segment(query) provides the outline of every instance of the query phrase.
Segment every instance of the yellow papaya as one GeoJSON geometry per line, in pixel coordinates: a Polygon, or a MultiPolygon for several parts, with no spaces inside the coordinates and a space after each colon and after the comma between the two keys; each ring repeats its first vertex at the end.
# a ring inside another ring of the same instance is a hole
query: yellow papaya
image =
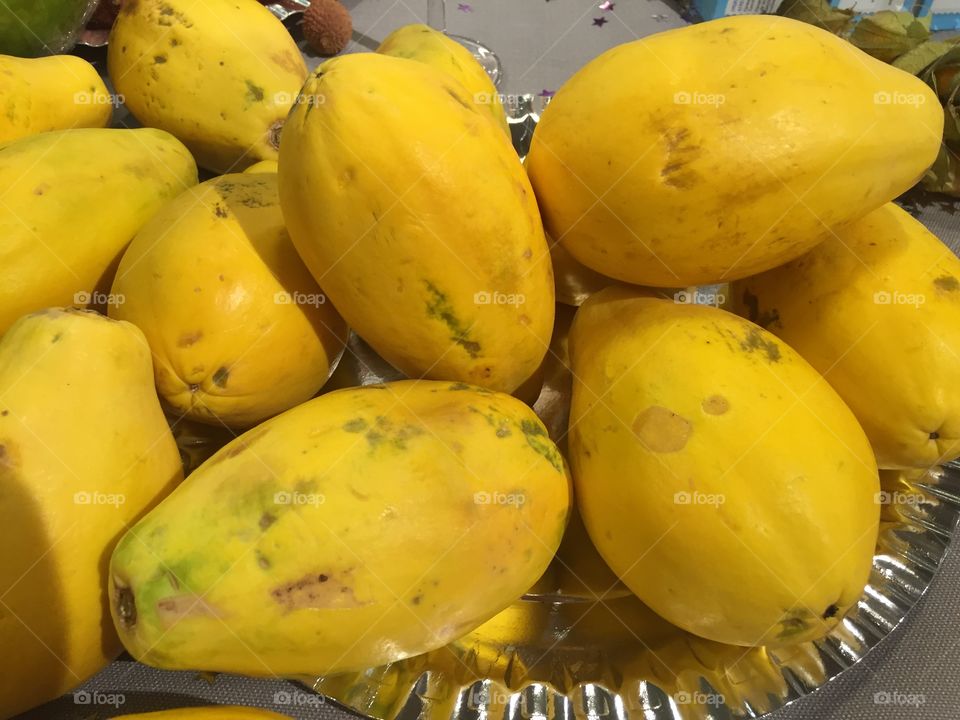
{"type": "Polygon", "coordinates": [[[115,720],[167,720],[290,720],[290,716],[280,714],[269,711],[247,707],[233,706],[214,706],[210,707],[185,708],[121,716],[115,716],[115,720]]]}
{"type": "Polygon", "coordinates": [[[869,575],[878,533],[878,471],[866,436],[836,392],[795,351],[760,327],[721,309],[644,297],[622,288],[608,288],[591,297],[577,314],[570,336],[573,382],[569,445],[578,506],[591,539],[608,564],[640,599],[668,621],[706,639],[737,645],[781,645],[813,639],[826,633],[860,597],[869,575]]]}
{"type": "Polygon", "coordinates": [[[783,266],[733,284],[731,296],[733,310],[781,337],[822,373],[854,412],[866,432],[881,468],[925,468],[960,457],[960,260],[939,239],[905,211],[889,203],[848,226],[810,252],[783,266]]]}
{"type": "Polygon", "coordinates": [[[264,423],[231,442],[193,473],[174,494],[131,529],[114,552],[110,567],[113,619],[128,650],[139,660],[158,667],[233,672],[259,676],[323,675],[367,668],[439,648],[488,620],[523,594],[544,571],[559,544],[569,511],[570,489],[564,462],[533,411],[513,397],[461,384],[432,381],[404,381],[325,394],[264,423]]]}
{"type": "Polygon", "coordinates": [[[112,625],[107,600],[107,565],[113,546],[128,527],[182,479],[180,456],[153,389],[150,351],[139,330],[88,311],[50,309],[21,318],[0,340],[0,544],[0,598],[0,718],[8,718],[71,690],[107,665],[122,649],[112,625]]]}
{"type": "Polygon", "coordinates": [[[504,134],[475,108],[463,87],[451,77],[423,63],[373,53],[342,56],[326,62],[312,75],[284,128],[279,172],[281,205],[295,246],[348,324],[386,360],[409,376],[461,381],[511,393],[537,370],[548,346],[553,322],[554,294],[549,254],[533,192],[515,152],[504,134]]]}
{"type": "Polygon", "coordinates": [[[560,240],[576,260],[601,273],[627,282],[663,287],[681,287],[739,279],[790,261],[829,236],[830,232],[881,206],[913,185],[938,155],[945,116],[934,92],[918,78],[866,55],[846,41],[812,25],[781,17],[744,14],[667,31],[610,49],[580,70],[560,89],[545,110],[532,139],[527,165],[549,233],[560,240]]]}
{"type": "Polygon", "coordinates": [[[308,73],[303,58],[289,32],[272,13],[255,0],[138,0],[124,3],[111,32],[108,49],[108,68],[110,77],[131,113],[144,125],[163,129],[178,137],[193,153],[201,166],[218,173],[237,172],[261,160],[276,160],[281,127],[308,73]]]}
{"type": "Polygon", "coordinates": [[[136,232],[167,201],[197,182],[197,168],[186,148],[168,133],[151,129],[75,129],[26,137],[0,148],[0,186],[5,194],[0,209],[0,336],[21,315],[53,305],[106,305],[115,268],[124,249],[136,232]]]}
{"type": "Polygon", "coordinates": [[[248,427],[313,397],[328,378],[346,342],[346,326],[301,261],[289,239],[281,213],[275,174],[233,174],[220,176],[188,190],[159,211],[133,239],[118,268],[111,295],[118,301],[109,308],[110,316],[132,322],[143,331],[152,350],[158,391],[170,409],[195,419],[236,428],[248,427]]]}
{"type": "Polygon", "coordinates": [[[491,78],[469,50],[442,32],[423,24],[411,24],[399,28],[387,36],[377,49],[378,53],[422,62],[446,73],[460,82],[467,91],[473,103],[481,112],[487,114],[510,138],[510,130],[499,93],[491,78]]]}
{"type": "Polygon", "coordinates": [[[278,173],[278,164],[276,160],[263,160],[247,167],[244,171],[244,173],[251,174],[263,174],[278,173]]]}
{"type": "Polygon", "coordinates": [[[88,62],[76,56],[59,55],[30,59],[0,55],[0,145],[27,136],[49,131],[76,128],[103,128],[110,124],[112,113],[112,100],[97,70],[88,62]]]}

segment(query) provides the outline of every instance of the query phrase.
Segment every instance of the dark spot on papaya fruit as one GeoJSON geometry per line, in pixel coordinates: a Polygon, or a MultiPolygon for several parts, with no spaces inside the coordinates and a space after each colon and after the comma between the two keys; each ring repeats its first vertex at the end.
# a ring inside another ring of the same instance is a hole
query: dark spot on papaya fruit
{"type": "Polygon", "coordinates": [[[473,111],[474,109],[472,105],[465,99],[454,89],[450,87],[445,87],[447,94],[455,100],[459,104],[463,107],[469,110],[473,111]]]}
{"type": "Polygon", "coordinates": [[[934,285],[939,289],[946,292],[953,292],[960,288],[960,283],[954,276],[948,275],[944,275],[934,279],[934,285]]]}
{"type": "Polygon", "coordinates": [[[167,60],[166,56],[162,55],[158,55],[154,57],[154,63],[157,64],[164,64],[168,61],[167,60]]]}
{"type": "Polygon", "coordinates": [[[170,47],[178,47],[181,43],[179,39],[175,38],[171,38],[170,43],[170,47]]]}
{"type": "Polygon", "coordinates": [[[278,121],[272,124],[268,130],[268,142],[271,147],[276,150],[279,150],[283,125],[283,121],[278,121]]]}
{"type": "Polygon", "coordinates": [[[6,445],[0,443],[0,467],[12,468],[14,464],[12,457],[12,453],[8,452],[6,445]]]}
{"type": "Polygon", "coordinates": [[[822,615],[822,619],[830,619],[836,616],[839,611],[839,607],[836,603],[832,603],[827,607],[822,615]]]}
{"type": "Polygon", "coordinates": [[[213,374],[212,380],[215,385],[220,388],[225,388],[227,384],[229,376],[229,370],[225,367],[221,367],[213,374]]]}
{"type": "Polygon", "coordinates": [[[363,432],[368,429],[368,424],[366,420],[362,418],[356,418],[349,421],[342,426],[342,428],[345,432],[352,433],[358,433],[363,432]]]}
{"type": "Polygon", "coordinates": [[[137,610],[135,596],[131,588],[116,586],[115,590],[114,605],[118,619],[121,625],[124,629],[129,630],[136,626],[137,618],[137,610]]]}
{"type": "Polygon", "coordinates": [[[245,82],[247,89],[246,98],[250,103],[263,101],[265,96],[264,89],[247,79],[245,82]]]}
{"type": "Polygon", "coordinates": [[[473,387],[463,382],[458,382],[452,384],[448,386],[448,390],[453,391],[460,391],[469,390],[473,387]]]}
{"type": "Polygon", "coordinates": [[[214,212],[216,216],[220,218],[224,218],[228,217],[228,213],[227,209],[222,206],[219,203],[214,205],[214,212]]]}
{"type": "Polygon", "coordinates": [[[35,195],[40,196],[44,195],[49,186],[47,183],[42,183],[36,187],[33,191],[35,195]]]}
{"type": "Polygon", "coordinates": [[[741,350],[751,353],[761,351],[769,362],[777,362],[781,359],[781,355],[779,345],[772,340],[766,339],[760,330],[756,328],[750,328],[740,346],[741,350]]]}
{"type": "Polygon", "coordinates": [[[5,417],[9,415],[9,410],[8,410],[4,409],[6,410],[0,411],[0,416],[5,417]]]}
{"type": "Polygon", "coordinates": [[[265,436],[269,432],[269,428],[259,428],[261,429],[252,430],[231,443],[228,450],[222,455],[216,456],[221,460],[235,457],[253,445],[258,440],[265,436]]]}
{"type": "Polygon", "coordinates": [[[51,344],[55,344],[59,342],[62,338],[62,333],[57,332],[51,339],[51,344]]]}
{"type": "Polygon", "coordinates": [[[172,589],[176,590],[180,590],[180,583],[177,577],[173,572],[168,570],[165,574],[170,585],[172,589]]]}
{"type": "Polygon", "coordinates": [[[411,601],[413,605],[417,605],[421,604],[422,600],[423,599],[421,594],[418,594],[411,599],[411,601]]]}
{"type": "Polygon", "coordinates": [[[182,334],[178,341],[177,346],[181,348],[191,347],[203,337],[203,332],[198,330],[194,332],[182,334]]]}
{"type": "Polygon", "coordinates": [[[318,575],[318,581],[321,583],[326,583],[329,579],[328,575],[322,573],[318,575]]]}
{"type": "Polygon", "coordinates": [[[257,550],[256,555],[257,559],[257,563],[260,568],[265,570],[271,568],[271,563],[269,559],[257,550]]]}
{"type": "Polygon", "coordinates": [[[937,440],[941,437],[940,436],[939,432],[935,431],[929,434],[929,439],[933,440],[937,440]]]}
{"type": "Polygon", "coordinates": [[[506,426],[502,426],[496,430],[496,436],[499,438],[505,438],[511,436],[511,431],[506,426]]]}
{"type": "Polygon", "coordinates": [[[259,527],[262,531],[266,531],[270,527],[276,522],[276,517],[272,514],[268,512],[264,512],[261,516],[258,523],[259,527]]]}
{"type": "Polygon", "coordinates": [[[288,612],[300,609],[343,608],[363,606],[367,604],[357,600],[352,587],[348,584],[350,580],[350,571],[340,573],[338,578],[325,573],[309,574],[300,579],[279,585],[270,591],[271,598],[288,612]]]}
{"type": "Polygon", "coordinates": [[[692,426],[690,422],[680,415],[666,408],[659,406],[651,406],[637,414],[632,424],[633,433],[646,449],[656,453],[670,453],[677,452],[683,449],[687,443],[692,432],[692,426]]]}
{"type": "Polygon", "coordinates": [[[522,257],[525,259],[531,259],[532,257],[532,248],[528,248],[523,252],[522,257]]]}

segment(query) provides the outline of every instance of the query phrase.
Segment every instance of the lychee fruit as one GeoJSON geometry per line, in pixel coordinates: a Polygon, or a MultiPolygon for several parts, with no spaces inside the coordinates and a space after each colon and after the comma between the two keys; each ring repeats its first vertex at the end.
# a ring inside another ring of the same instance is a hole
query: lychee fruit
{"type": "Polygon", "coordinates": [[[303,22],[304,36],[311,47],[319,54],[325,56],[334,56],[343,50],[351,39],[353,28],[351,14],[338,0],[312,0],[311,4],[305,13],[303,22]]]}

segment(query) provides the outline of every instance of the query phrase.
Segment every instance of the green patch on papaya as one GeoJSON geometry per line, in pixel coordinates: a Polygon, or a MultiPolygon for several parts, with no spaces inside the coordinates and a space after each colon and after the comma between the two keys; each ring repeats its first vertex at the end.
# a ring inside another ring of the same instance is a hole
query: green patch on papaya
{"type": "Polygon", "coordinates": [[[247,92],[245,97],[246,97],[248,104],[263,102],[265,95],[264,89],[249,80],[246,80],[247,92]]]}
{"type": "Polygon", "coordinates": [[[444,323],[451,333],[450,339],[465,350],[472,360],[480,356],[481,349],[480,344],[470,338],[470,328],[466,327],[457,316],[446,294],[441,291],[432,282],[424,280],[424,284],[430,295],[427,305],[427,317],[444,323]]]}
{"type": "Polygon", "coordinates": [[[531,420],[522,420],[519,425],[521,430],[524,435],[528,445],[536,452],[548,460],[558,472],[563,472],[563,462],[558,450],[549,438],[545,429],[538,423],[531,420]]]}
{"type": "Polygon", "coordinates": [[[212,380],[215,385],[220,388],[225,388],[229,378],[229,370],[225,367],[220,367],[213,375],[212,380]]]}
{"type": "Polygon", "coordinates": [[[366,420],[362,418],[356,418],[349,421],[342,426],[342,428],[345,432],[352,433],[358,433],[363,432],[369,428],[368,424],[366,420]]]}
{"type": "Polygon", "coordinates": [[[960,281],[958,281],[956,277],[946,274],[937,278],[933,281],[935,286],[940,290],[947,292],[953,292],[960,288],[960,281]]]}
{"type": "Polygon", "coordinates": [[[488,406],[489,412],[485,412],[475,406],[471,405],[467,408],[469,412],[479,415],[486,421],[488,425],[495,429],[495,433],[498,438],[508,437],[512,434],[509,428],[510,420],[501,414],[497,408],[493,406],[488,406]]]}
{"type": "Polygon", "coordinates": [[[740,344],[741,350],[752,353],[758,351],[762,352],[770,363],[779,362],[781,355],[779,345],[772,340],[766,339],[761,331],[757,328],[753,328],[748,330],[747,334],[740,344]]]}

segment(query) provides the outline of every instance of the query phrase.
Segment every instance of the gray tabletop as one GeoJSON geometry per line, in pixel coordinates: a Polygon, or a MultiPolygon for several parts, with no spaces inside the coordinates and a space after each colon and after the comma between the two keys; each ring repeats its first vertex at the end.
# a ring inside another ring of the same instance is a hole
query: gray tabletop
{"type": "MultiPolygon", "coordinates": [[[[817,692],[769,716],[775,720],[944,720],[960,716],[960,555],[951,550],[925,598],[903,624],[881,643],[866,659],[817,692]]],[[[505,75],[500,90],[507,95],[546,94],[557,89],[574,71],[610,46],[684,24],[676,6],[657,0],[615,0],[612,9],[602,9],[599,0],[472,0],[447,3],[448,31],[483,41],[500,56],[505,75]]],[[[240,704],[269,709],[304,719],[347,720],[352,714],[285,681],[252,679],[223,675],[211,678],[188,672],[163,672],[124,659],[116,662],[70,696],[20,716],[24,720],[46,718],[85,719],[169,708],[213,704],[240,704]]],[[[343,0],[353,13],[355,36],[349,51],[370,50],[398,25],[426,20],[426,0],[343,0]]],[[[921,202],[919,218],[956,252],[960,252],[960,220],[949,207],[921,202]]]]}

